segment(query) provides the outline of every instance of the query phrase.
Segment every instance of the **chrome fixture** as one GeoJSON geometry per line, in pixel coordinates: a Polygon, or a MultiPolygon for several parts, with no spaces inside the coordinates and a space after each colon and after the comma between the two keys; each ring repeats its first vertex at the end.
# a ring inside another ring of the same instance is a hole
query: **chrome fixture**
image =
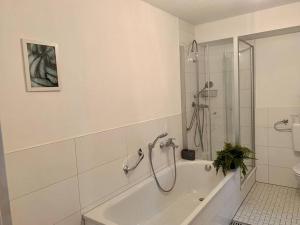
{"type": "Polygon", "coordinates": [[[144,158],[144,154],[141,148],[140,150],[139,148],[138,153],[138,157],[139,157],[136,163],[133,167],[129,167],[127,164],[123,166],[123,170],[125,174],[128,174],[128,172],[133,170],[137,168],[140,163],[143,159],[144,158]]]}
{"type": "Polygon", "coordinates": [[[198,61],[199,52],[198,49],[198,44],[196,40],[193,40],[192,45],[191,43],[190,51],[189,49],[187,60],[193,62],[193,63],[197,63],[198,61]]]}
{"type": "Polygon", "coordinates": [[[194,98],[199,98],[199,95],[201,95],[203,91],[206,91],[204,90],[209,89],[213,87],[214,85],[215,84],[211,81],[207,81],[202,89],[195,94],[197,95],[194,95],[194,98]]]}
{"type": "Polygon", "coordinates": [[[195,94],[194,96],[195,100],[192,104],[192,106],[194,110],[189,126],[187,127],[187,131],[190,131],[194,125],[195,123],[194,142],[194,143],[196,147],[201,147],[202,151],[204,151],[203,137],[204,133],[205,113],[205,109],[209,110],[209,106],[206,104],[200,104],[199,101],[199,96],[202,95],[203,91],[206,91],[206,89],[210,89],[215,84],[211,81],[207,81],[202,89],[195,94]],[[200,112],[202,112],[202,116],[200,116],[200,112]],[[198,137],[199,141],[196,141],[198,137]]]}
{"type": "Polygon", "coordinates": [[[287,126],[289,122],[289,121],[288,119],[284,119],[275,123],[274,124],[274,128],[276,131],[283,132],[292,132],[292,129],[290,128],[278,128],[278,125],[283,125],[287,126]]]}
{"type": "Polygon", "coordinates": [[[198,53],[198,44],[196,40],[193,40],[192,45],[191,52],[195,52],[198,53]]]}
{"type": "Polygon", "coordinates": [[[155,146],[158,140],[167,136],[169,134],[167,132],[160,134],[151,144],[150,142],[148,146],[149,150],[151,149],[152,150],[155,146]]]}
{"type": "Polygon", "coordinates": [[[208,171],[210,171],[212,169],[212,165],[208,164],[205,165],[205,170],[208,171]]]}
{"type": "Polygon", "coordinates": [[[162,187],[157,178],[156,173],[154,169],[152,155],[152,151],[154,148],[158,140],[167,136],[168,134],[169,133],[164,133],[160,135],[153,141],[153,142],[148,145],[149,151],[149,160],[152,172],[156,183],[158,188],[163,192],[168,192],[172,191],[175,186],[177,177],[176,159],[175,154],[175,149],[179,147],[173,142],[174,138],[169,138],[164,142],[160,144],[160,147],[161,149],[167,147],[172,147],[173,151],[174,169],[174,179],[172,184],[170,188],[167,189],[162,187]]]}
{"type": "Polygon", "coordinates": [[[179,146],[174,143],[175,138],[168,138],[165,142],[161,142],[160,145],[160,147],[161,149],[170,147],[174,148],[178,148],[179,146]]]}

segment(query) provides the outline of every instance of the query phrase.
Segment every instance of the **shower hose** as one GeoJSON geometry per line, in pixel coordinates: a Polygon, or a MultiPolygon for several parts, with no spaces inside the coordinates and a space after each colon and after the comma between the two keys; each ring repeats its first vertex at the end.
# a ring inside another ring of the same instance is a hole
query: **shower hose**
{"type": "Polygon", "coordinates": [[[200,113],[200,109],[199,105],[194,104],[194,110],[190,124],[188,128],[187,127],[187,131],[190,131],[192,128],[194,123],[195,123],[194,138],[194,143],[196,147],[201,147],[202,151],[204,151],[203,137],[204,129],[205,113],[203,108],[202,111],[202,121],[201,118],[200,113]],[[197,134],[199,134],[199,142],[197,142],[197,134]]]}
{"type": "Polygon", "coordinates": [[[173,151],[174,168],[174,177],[173,182],[170,188],[169,189],[163,188],[158,179],[155,172],[153,164],[152,155],[152,149],[149,149],[149,159],[152,172],[156,183],[159,189],[163,192],[171,192],[175,186],[176,181],[177,177],[176,159],[175,152],[175,147],[176,149],[175,144],[173,147],[172,145],[173,151]]]}

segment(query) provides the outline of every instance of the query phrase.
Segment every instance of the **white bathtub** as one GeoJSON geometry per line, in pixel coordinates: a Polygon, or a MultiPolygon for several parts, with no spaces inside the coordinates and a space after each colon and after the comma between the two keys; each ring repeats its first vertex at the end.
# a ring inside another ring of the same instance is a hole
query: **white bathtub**
{"type": "MultiPolygon", "coordinates": [[[[205,170],[205,165],[213,165],[208,161],[196,161],[192,162],[186,161],[179,161],[177,165],[178,173],[177,182],[175,187],[171,193],[163,193],[158,190],[153,177],[149,177],[141,183],[133,187],[89,212],[84,217],[86,225],[189,225],[229,225],[240,203],[240,183],[239,172],[231,172],[224,178],[221,172],[217,176],[213,166],[210,171],[205,170]],[[205,198],[201,202],[199,198],[205,198]]],[[[158,172],[159,180],[165,185],[170,184],[173,172],[168,168],[158,172]]]]}

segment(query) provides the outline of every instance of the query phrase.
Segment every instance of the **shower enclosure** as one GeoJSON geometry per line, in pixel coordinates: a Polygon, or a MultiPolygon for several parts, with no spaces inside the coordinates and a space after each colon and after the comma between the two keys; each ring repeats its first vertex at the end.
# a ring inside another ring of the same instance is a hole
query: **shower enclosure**
{"type": "MultiPolygon", "coordinates": [[[[239,143],[248,147],[254,150],[254,99],[252,90],[254,87],[253,53],[254,49],[252,45],[248,45],[240,40],[235,46],[233,38],[209,43],[197,43],[195,40],[190,46],[180,46],[181,60],[181,77],[182,99],[183,125],[183,143],[185,148],[196,150],[196,157],[203,159],[214,160],[216,157],[216,152],[223,148],[224,142],[239,143]],[[234,58],[234,50],[239,51],[238,58],[234,58]],[[236,78],[235,69],[238,68],[238,76],[236,78]],[[238,62],[237,67],[233,65],[238,62]]],[[[254,166],[253,161],[247,161],[249,172],[254,166]]]]}

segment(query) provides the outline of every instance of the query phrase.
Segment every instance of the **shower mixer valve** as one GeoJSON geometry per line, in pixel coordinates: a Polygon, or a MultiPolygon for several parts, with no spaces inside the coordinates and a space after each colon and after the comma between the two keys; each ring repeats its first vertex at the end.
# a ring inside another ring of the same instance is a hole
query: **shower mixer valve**
{"type": "Polygon", "coordinates": [[[162,148],[167,147],[178,148],[179,146],[174,143],[175,138],[168,138],[165,142],[161,142],[160,145],[161,150],[162,148]]]}

